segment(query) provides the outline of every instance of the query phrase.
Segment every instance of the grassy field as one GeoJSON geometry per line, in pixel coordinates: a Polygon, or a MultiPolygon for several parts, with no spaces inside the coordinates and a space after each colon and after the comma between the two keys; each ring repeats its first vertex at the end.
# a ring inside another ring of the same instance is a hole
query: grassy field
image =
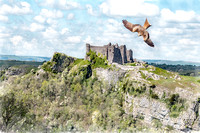
{"type": "Polygon", "coordinates": [[[4,68],[14,66],[25,65],[38,66],[43,64],[43,62],[28,61],[23,61],[9,60],[0,60],[0,69],[2,67],[6,67],[4,68]]]}

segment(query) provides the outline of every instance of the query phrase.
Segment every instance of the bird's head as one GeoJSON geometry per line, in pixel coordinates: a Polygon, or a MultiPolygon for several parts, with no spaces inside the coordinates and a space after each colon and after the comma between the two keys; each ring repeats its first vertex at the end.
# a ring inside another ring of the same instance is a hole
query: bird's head
{"type": "Polygon", "coordinates": [[[127,20],[122,20],[123,24],[126,25],[127,24],[127,20]]]}

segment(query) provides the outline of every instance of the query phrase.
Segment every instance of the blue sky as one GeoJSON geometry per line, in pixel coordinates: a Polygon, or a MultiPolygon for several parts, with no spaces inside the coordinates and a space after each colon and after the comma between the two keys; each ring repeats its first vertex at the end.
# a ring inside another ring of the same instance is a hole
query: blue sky
{"type": "Polygon", "coordinates": [[[51,57],[54,52],[61,52],[74,57],[84,57],[85,53],[85,44],[89,43],[92,45],[105,45],[111,42],[112,44],[127,45],[127,49],[132,49],[134,58],[141,59],[156,59],[173,60],[200,61],[200,7],[200,0],[118,0],[39,0],[0,0],[0,55],[18,55],[41,56],[46,56],[51,57]],[[122,19],[126,19],[133,23],[143,24],[147,17],[152,26],[148,30],[151,38],[155,45],[155,49],[150,47],[144,43],[142,37],[138,37],[136,33],[132,33],[125,28],[122,23],[122,19]]]}

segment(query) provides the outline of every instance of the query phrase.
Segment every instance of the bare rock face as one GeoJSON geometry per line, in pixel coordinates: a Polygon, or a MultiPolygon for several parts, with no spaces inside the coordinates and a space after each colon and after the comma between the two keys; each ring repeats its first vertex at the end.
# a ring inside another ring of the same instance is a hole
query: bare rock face
{"type": "Polygon", "coordinates": [[[35,78],[38,79],[43,79],[48,77],[48,76],[47,72],[42,69],[39,69],[36,73],[35,78]]]}
{"type": "Polygon", "coordinates": [[[123,78],[126,72],[124,70],[120,70],[114,71],[109,69],[97,68],[96,69],[96,73],[101,80],[105,80],[106,81],[110,84],[115,84],[121,79],[119,78],[123,78]]]}
{"type": "MultiPolygon", "coordinates": [[[[153,120],[158,120],[161,124],[162,122],[162,126],[170,126],[176,129],[177,130],[182,131],[180,130],[185,130],[185,128],[192,128],[193,126],[193,124],[196,120],[198,121],[197,123],[199,123],[199,120],[200,119],[197,120],[197,114],[199,108],[199,104],[197,103],[190,103],[187,110],[180,114],[179,117],[175,118],[170,117],[170,111],[166,106],[165,104],[157,100],[149,98],[145,96],[141,97],[135,97],[128,94],[127,94],[125,98],[125,109],[126,113],[131,114],[136,117],[141,116],[144,118],[144,122],[148,124],[152,124],[153,120]]],[[[198,127],[199,130],[199,128],[197,125],[196,128],[198,127]]]]}
{"type": "Polygon", "coordinates": [[[8,69],[5,74],[7,76],[11,76],[16,75],[25,74],[25,70],[24,70],[20,68],[11,67],[9,68],[8,69]]]}

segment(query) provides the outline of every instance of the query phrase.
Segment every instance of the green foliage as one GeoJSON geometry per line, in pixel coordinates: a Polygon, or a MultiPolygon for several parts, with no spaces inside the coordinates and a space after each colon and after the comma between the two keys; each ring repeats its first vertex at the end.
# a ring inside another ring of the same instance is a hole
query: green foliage
{"type": "MultiPolygon", "coordinates": [[[[0,97],[1,108],[0,121],[0,126],[4,127],[3,131],[7,132],[11,131],[28,132],[74,132],[78,131],[82,132],[87,131],[95,132],[99,131],[101,132],[105,131],[112,132],[135,132],[144,128],[143,122],[144,116],[140,116],[134,117],[133,115],[126,113],[124,109],[125,105],[125,95],[128,93],[134,96],[139,96],[147,94],[146,91],[146,84],[136,81],[131,80],[129,74],[115,85],[110,85],[106,82],[99,80],[93,68],[99,67],[110,68],[105,57],[104,58],[97,56],[95,52],[90,51],[87,56],[90,56],[90,61],[81,59],[75,59],[59,53],[54,54],[53,58],[48,62],[43,63],[41,70],[35,70],[23,76],[23,78],[19,77],[12,80],[8,87],[10,91],[0,97]]],[[[170,109],[170,113],[172,117],[178,112],[183,111],[181,105],[185,104],[178,95],[173,95],[169,97],[165,96],[161,97],[170,109]]],[[[152,90],[157,86],[153,85],[150,88],[149,93],[152,98],[158,99],[158,97],[152,90]]],[[[158,120],[154,120],[155,126],[158,127],[163,127],[158,120]]],[[[6,73],[2,73],[1,77],[6,73]]]]}
{"type": "Polygon", "coordinates": [[[152,65],[156,67],[157,67],[170,71],[177,72],[181,75],[190,76],[199,76],[200,74],[200,66],[190,65],[175,65],[159,64],[152,63],[149,65],[152,65]]]}
{"type": "Polygon", "coordinates": [[[73,66],[74,66],[80,63],[81,62],[85,62],[85,60],[83,59],[76,59],[73,64],[73,66]]]}
{"type": "Polygon", "coordinates": [[[175,129],[172,127],[172,126],[168,125],[166,126],[168,131],[171,131],[175,129]]]}
{"type": "MultiPolygon", "coordinates": [[[[18,78],[9,87],[12,91],[12,95],[6,93],[3,97],[11,97],[13,104],[10,104],[11,109],[7,108],[7,109],[12,110],[10,114],[13,119],[9,122],[19,121],[14,125],[8,124],[9,128],[5,129],[4,131],[14,130],[20,127],[20,131],[34,131],[43,132],[47,130],[54,132],[64,132],[68,131],[71,132],[75,130],[82,131],[90,130],[93,131],[105,130],[110,131],[115,131],[116,128],[119,131],[127,131],[134,132],[138,127],[138,122],[143,118],[138,118],[136,119],[131,115],[126,114],[123,108],[124,100],[124,92],[118,90],[113,86],[109,87],[109,90],[107,84],[97,79],[94,71],[93,77],[88,69],[91,69],[90,61],[78,60],[75,65],[70,65],[61,73],[54,74],[51,72],[45,72],[46,77],[34,78],[38,75],[39,71],[34,74],[32,73],[25,75],[24,78],[18,78]],[[92,119],[95,111],[100,112],[95,116],[95,120],[92,119]],[[94,126],[96,128],[90,128],[94,126]]],[[[133,94],[143,94],[146,89],[144,85],[137,86],[137,83],[127,82],[126,88],[123,81],[120,85],[125,86],[124,91],[132,91],[128,88],[134,87],[133,94]]],[[[1,102],[4,102],[4,109],[10,102],[4,99],[0,99],[1,102]]]]}
{"type": "Polygon", "coordinates": [[[42,69],[44,69],[46,71],[55,73],[59,73],[64,71],[64,69],[68,67],[69,65],[70,67],[70,64],[74,62],[75,59],[64,54],[60,53],[56,53],[58,52],[54,53],[53,58],[51,59],[52,60],[45,63],[42,65],[42,69]]]}
{"type": "Polygon", "coordinates": [[[149,90],[150,97],[154,99],[159,99],[158,95],[152,91],[151,87],[149,90]]]}
{"type": "Polygon", "coordinates": [[[17,122],[21,120],[25,117],[27,112],[28,112],[28,106],[25,105],[24,102],[18,99],[16,99],[16,97],[14,93],[15,92],[9,92],[9,93],[5,95],[0,97],[1,104],[1,108],[0,113],[2,117],[3,121],[2,129],[5,131],[9,131],[17,122]]]}
{"type": "Polygon", "coordinates": [[[136,66],[136,65],[135,61],[134,63],[128,63],[125,65],[135,66],[136,66]]]}
{"type": "Polygon", "coordinates": [[[3,81],[8,79],[8,76],[11,76],[9,75],[4,74],[8,71],[12,73],[12,72],[16,74],[13,75],[17,74],[15,75],[20,75],[18,74],[23,75],[28,74],[31,70],[35,70],[33,71],[37,70],[37,67],[42,64],[42,62],[38,62],[24,61],[16,61],[4,60],[6,61],[2,60],[2,62],[0,59],[0,81],[3,81]]]}
{"type": "Polygon", "coordinates": [[[155,67],[155,71],[151,71],[154,73],[160,75],[166,76],[167,77],[171,75],[165,70],[157,67],[155,67]]]}
{"type": "Polygon", "coordinates": [[[6,71],[5,70],[1,70],[0,73],[0,81],[4,81],[6,78],[5,73],[6,71]]]}
{"type": "Polygon", "coordinates": [[[55,63],[54,63],[50,61],[47,61],[49,62],[45,62],[42,66],[42,69],[46,71],[52,72],[52,67],[53,67],[55,63]]]}
{"type": "Polygon", "coordinates": [[[146,75],[141,71],[139,71],[143,79],[146,79],[146,75]]]}
{"type": "Polygon", "coordinates": [[[185,100],[180,98],[179,95],[180,94],[172,94],[169,98],[165,99],[165,101],[167,105],[167,106],[170,110],[170,116],[176,118],[179,116],[180,112],[184,110],[185,106],[184,107],[185,101],[185,100]]]}
{"type": "Polygon", "coordinates": [[[43,62],[28,61],[24,61],[10,60],[0,60],[0,68],[7,68],[13,66],[20,66],[24,65],[37,67],[38,66],[43,64],[43,62]]]}
{"type": "Polygon", "coordinates": [[[105,56],[103,59],[101,56],[96,55],[96,53],[95,52],[90,50],[90,52],[86,53],[88,54],[86,55],[90,57],[90,61],[92,66],[92,68],[98,68],[99,67],[104,68],[108,68],[109,67],[108,62],[105,56]]]}
{"type": "Polygon", "coordinates": [[[159,128],[159,129],[162,128],[163,125],[162,124],[160,120],[156,118],[153,118],[152,122],[153,122],[154,127],[159,128]]]}
{"type": "Polygon", "coordinates": [[[139,84],[141,83],[134,82],[127,80],[123,81],[122,80],[121,86],[122,87],[120,87],[123,92],[126,93],[128,92],[129,94],[137,96],[138,95],[143,94],[146,90],[146,86],[143,84],[139,84]]]}

